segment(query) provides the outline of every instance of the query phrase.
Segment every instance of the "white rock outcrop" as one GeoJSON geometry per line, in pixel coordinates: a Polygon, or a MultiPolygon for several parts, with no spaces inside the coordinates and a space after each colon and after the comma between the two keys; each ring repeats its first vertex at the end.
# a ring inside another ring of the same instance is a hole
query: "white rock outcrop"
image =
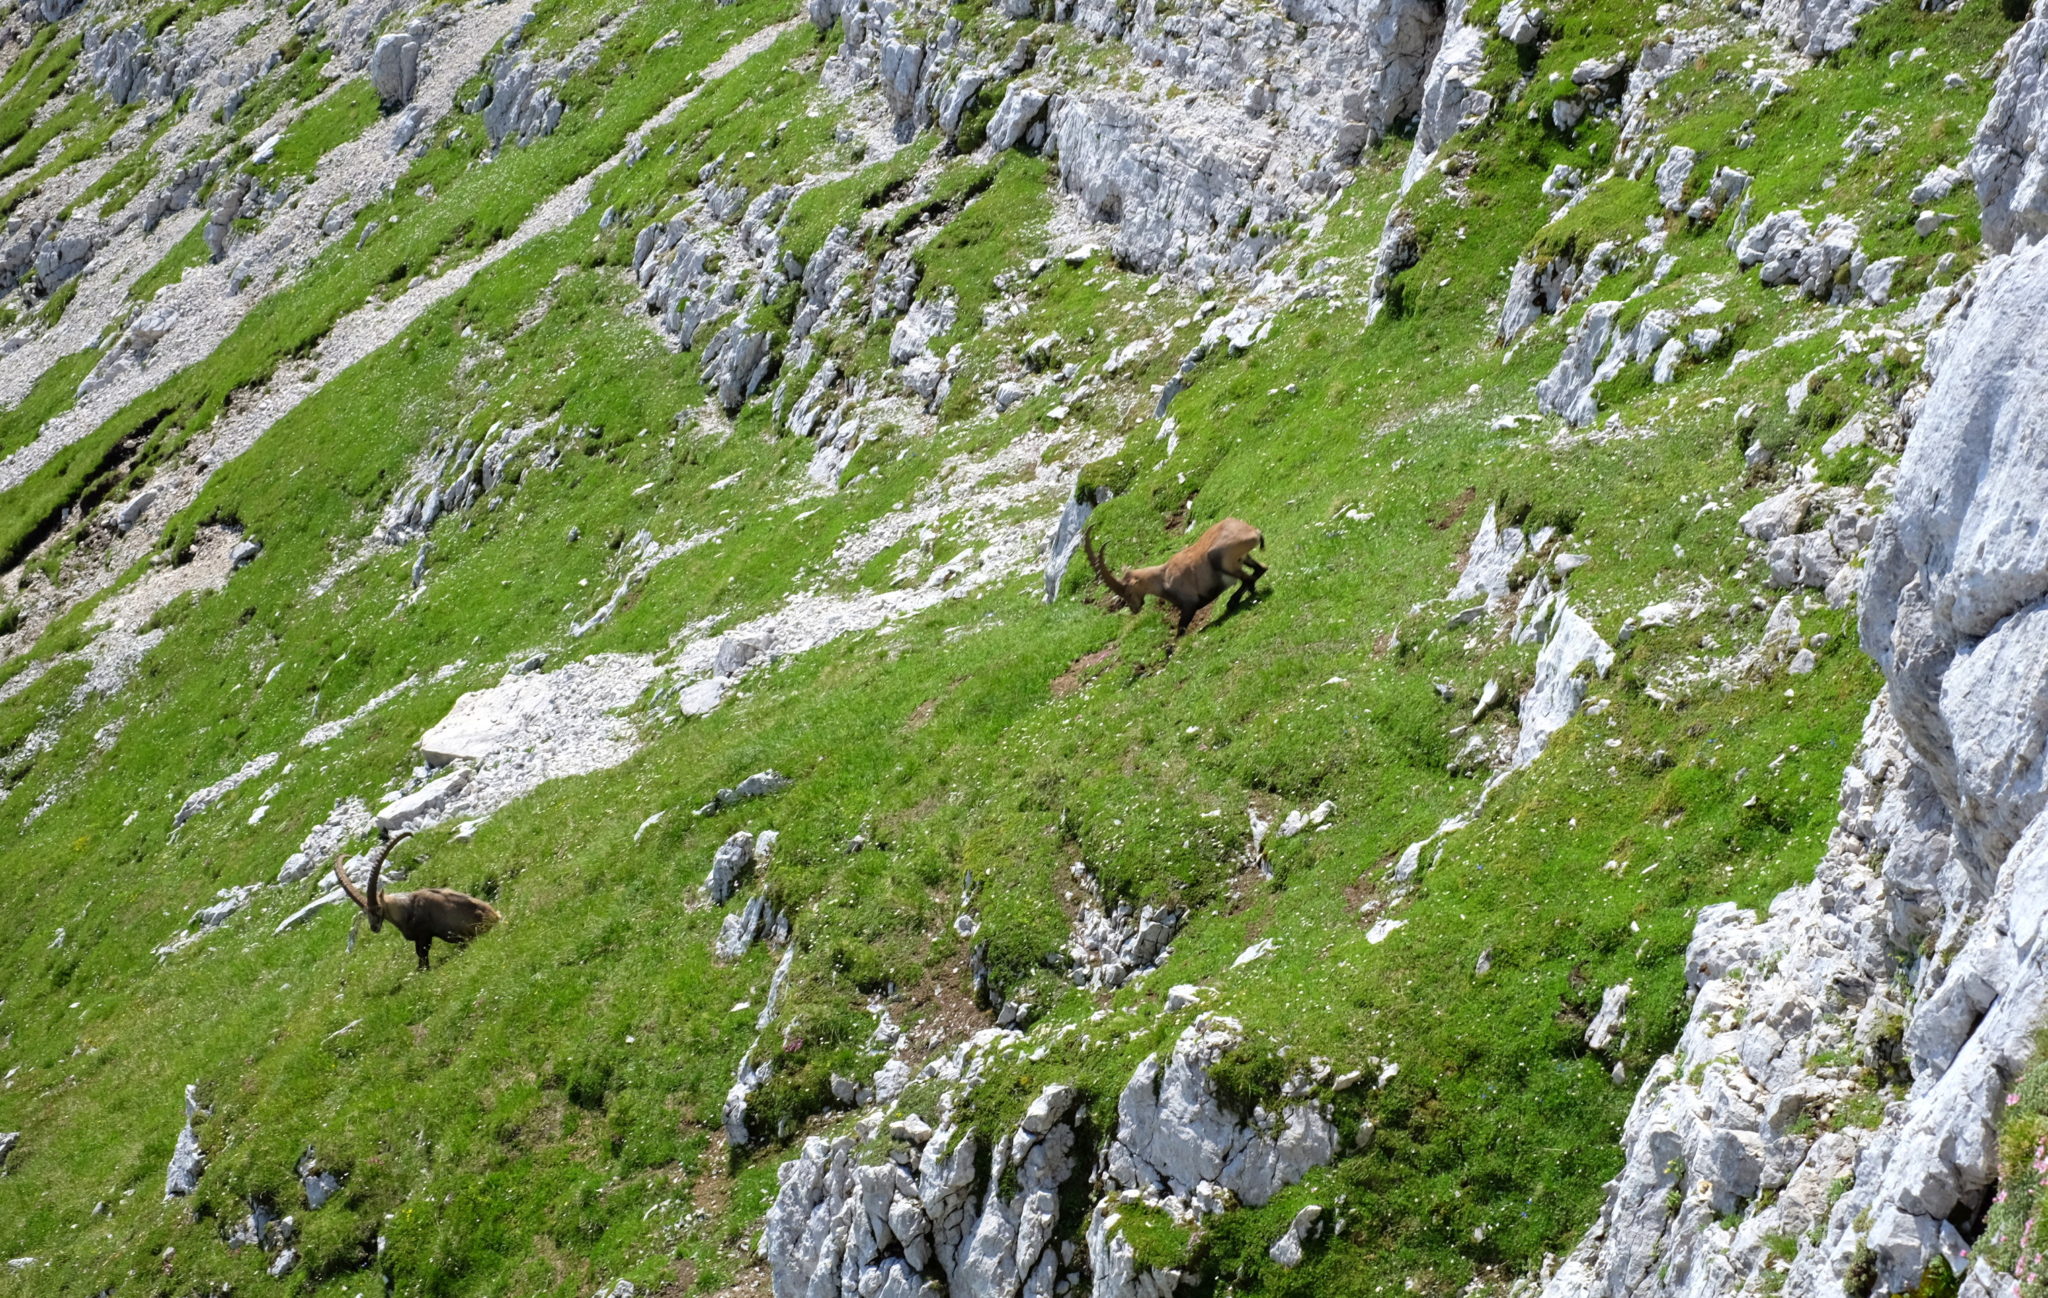
{"type": "Polygon", "coordinates": [[[1978,129],[1968,163],[1982,210],[1981,227],[1985,244],[1995,251],[2008,251],[2020,243],[2038,241],[2048,230],[2048,155],[2038,145],[2048,125],[2048,16],[2036,15],[2021,26],[2008,41],[2001,56],[2003,65],[1990,103],[1978,129]]]}
{"type": "Polygon", "coordinates": [[[1520,704],[1521,727],[1513,759],[1516,769],[1528,765],[1538,757],[1553,735],[1577,713],[1589,685],[1581,669],[1589,667],[1602,678],[1613,665],[1616,653],[1585,619],[1570,608],[1561,592],[1556,598],[1547,623],[1547,637],[1538,655],[1534,682],[1520,704]]]}
{"type": "MultiPolygon", "coordinates": [[[[1434,0],[1290,0],[1276,16],[1213,0],[1173,9],[1145,2],[1129,7],[1082,0],[1053,6],[1049,15],[1095,38],[1127,44],[1139,66],[1157,70],[1145,86],[1112,88],[1083,82],[1057,90],[1036,80],[1007,82],[988,125],[988,139],[998,149],[1021,146],[1058,154],[1060,182],[1088,219],[1113,227],[1109,239],[1120,262],[1148,272],[1170,270],[1191,275],[1250,270],[1279,239],[1273,231],[1334,190],[1341,172],[1397,123],[1420,119],[1417,171],[1444,137],[1486,113],[1491,99],[1475,88],[1483,58],[1483,32],[1456,39],[1462,6],[1434,0]]],[[[1016,58],[1001,64],[968,47],[959,27],[934,6],[856,0],[811,0],[810,17],[821,28],[841,23],[846,40],[826,68],[827,85],[874,85],[901,140],[931,124],[953,137],[966,106],[1024,68],[1016,58]]],[[[1013,17],[1035,16],[1012,0],[1013,17]]]]}
{"type": "Polygon", "coordinates": [[[1234,1019],[1203,1013],[1181,1035],[1165,1059],[1152,1055],[1137,1067],[1119,1098],[1116,1132],[1104,1156],[1104,1187],[1117,1192],[1135,1190],[1148,1199],[1172,1199],[1198,1215],[1235,1203],[1261,1207],[1281,1188],[1298,1181],[1309,1169],[1329,1161],[1337,1150],[1337,1133],[1324,1106],[1311,1100],[1269,1109],[1260,1103],[1248,1114],[1236,1114],[1226,1106],[1209,1074],[1212,1067],[1243,1042],[1243,1027],[1234,1019]]]}
{"type": "Polygon", "coordinates": [[[1483,122],[1493,109],[1493,96],[1477,88],[1486,70],[1486,29],[1463,21],[1467,0],[1449,0],[1442,38],[1426,74],[1416,121],[1415,141],[1401,179],[1404,192],[1422,176],[1441,148],[1454,134],[1483,122]]]}
{"type": "Polygon", "coordinates": [[[206,1167],[206,1157],[199,1144],[194,1125],[195,1118],[206,1116],[208,1112],[198,1101],[196,1083],[185,1087],[185,1121],[179,1132],[167,1170],[164,1200],[189,1196],[195,1192],[206,1167]]]}
{"type": "Polygon", "coordinates": [[[1559,362],[1536,386],[1539,409],[1561,416],[1568,423],[1580,427],[1597,419],[1599,410],[1594,391],[1601,379],[1601,360],[1615,332],[1615,322],[1625,304],[1619,301],[1604,301],[1591,304],[1569,337],[1559,362]]]}
{"type": "Polygon", "coordinates": [[[1146,904],[1140,908],[1120,899],[1114,906],[1105,907],[1097,882],[1085,865],[1075,864],[1070,870],[1082,893],[1068,946],[1069,978],[1075,985],[1093,990],[1114,989],[1136,975],[1148,972],[1164,960],[1181,919],[1178,910],[1146,904]]]}
{"type": "Polygon", "coordinates": [[[1188,1220],[1238,1204],[1260,1205],[1336,1152],[1337,1134],[1324,1101],[1307,1097],[1237,1114],[1222,1101],[1208,1071],[1244,1040],[1236,1021],[1204,1014],[1184,1032],[1164,1059],[1152,1055],[1138,1067],[1119,1098],[1114,1137],[1090,1185],[1099,1199],[1080,1238],[1057,1238],[1061,1194],[1083,1173],[1076,1129],[1088,1118],[1075,1088],[1059,1082],[1044,1086],[1009,1133],[984,1149],[981,1137],[953,1116],[962,1093],[976,1085],[988,1057],[1023,1040],[1017,1033],[991,1029],[925,1067],[922,1076],[947,1082],[936,1127],[915,1113],[873,1109],[848,1136],[811,1138],[778,1169],[778,1186],[759,1244],[776,1298],[871,1298],[946,1293],[977,1298],[1054,1298],[1090,1288],[1100,1298],[1172,1294],[1179,1277],[1140,1269],[1116,1225],[1122,1209],[1138,1200],[1188,1220]]]}
{"type": "MultiPolygon", "coordinates": [[[[1624,1130],[1625,1163],[1596,1226],[1546,1284],[1545,1298],[1724,1294],[1770,1286],[1793,1298],[1903,1292],[1922,1284],[1931,1267],[1965,1268],[1997,1173],[1996,1134],[2008,1092],[2032,1057],[2035,1032],[2048,1006],[2048,788],[2037,758],[2048,738],[2048,541],[2033,524],[2048,477],[2048,435],[2040,421],[2048,377],[2034,356],[2034,322],[2048,303],[2048,248],[2034,248],[1987,265],[1974,300],[1932,348],[1934,378],[1901,464],[1895,496],[1872,541],[1861,613],[1862,643],[1883,668],[1887,686],[1865,722],[1863,747],[1842,778],[1840,815],[1813,882],[1780,895],[1763,917],[1722,904],[1701,911],[1686,964],[1694,1005],[1679,1047],[1646,1078],[1624,1130]],[[1852,1104],[1878,1117],[1874,1127],[1843,1119],[1852,1104]],[[1795,1241],[1790,1259],[1774,1261],[1773,1242],[1795,1241]]],[[[1978,1262],[1966,1287],[1985,1294],[2013,1287],[1978,1262]]]]}
{"type": "Polygon", "coordinates": [[[1865,14],[1878,7],[1882,0],[1762,0],[1763,23],[1784,38],[1791,47],[1813,58],[1835,53],[1848,47],[1855,39],[1857,21],[1865,14]]]}
{"type": "Polygon", "coordinates": [[[1074,1089],[1056,1084],[1045,1087],[1009,1138],[990,1147],[987,1181],[978,1173],[979,1138],[945,1120],[935,1130],[914,1115],[891,1124],[886,1162],[859,1163],[856,1137],[809,1138],[801,1154],[778,1168],[779,1189],[766,1217],[760,1251],[768,1261],[775,1298],[924,1294],[928,1277],[943,1280],[950,1292],[997,1298],[1051,1298],[1076,1284],[1074,1242],[1053,1240],[1061,1187],[1075,1174],[1074,1089]]]}
{"type": "Polygon", "coordinates": [[[713,901],[722,905],[732,897],[741,878],[755,860],[755,836],[751,832],[741,831],[733,834],[716,851],[705,885],[713,901]]]}
{"type": "Polygon", "coordinates": [[[1454,601],[1482,599],[1488,608],[1494,607],[1510,593],[1512,569],[1529,552],[1528,541],[1520,528],[1498,526],[1496,505],[1490,505],[1470,545],[1464,568],[1447,598],[1454,601]]]}
{"type": "Polygon", "coordinates": [[[244,783],[268,771],[278,763],[281,754],[268,752],[251,759],[238,769],[214,783],[192,793],[184,801],[174,816],[174,828],[183,825],[194,817],[211,808],[244,783]]]}
{"type": "Polygon", "coordinates": [[[417,82],[421,42],[408,33],[393,33],[381,37],[372,51],[367,69],[367,75],[372,88],[386,107],[403,106],[411,101],[417,82]]]}

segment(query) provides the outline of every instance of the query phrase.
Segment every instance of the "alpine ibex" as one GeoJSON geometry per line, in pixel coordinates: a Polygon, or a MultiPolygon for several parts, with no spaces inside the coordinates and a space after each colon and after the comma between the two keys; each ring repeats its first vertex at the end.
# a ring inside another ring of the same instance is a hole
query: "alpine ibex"
{"type": "Polygon", "coordinates": [[[429,949],[434,938],[460,945],[486,932],[500,920],[500,914],[489,904],[461,892],[440,888],[427,888],[399,894],[382,893],[378,881],[385,860],[394,845],[411,836],[409,832],[395,835],[384,844],[371,867],[366,896],[352,885],[337,858],[334,871],[343,889],[368,917],[371,931],[378,932],[386,921],[415,946],[420,971],[429,969],[429,949]]]}
{"type": "Polygon", "coordinates": [[[1247,594],[1257,596],[1255,583],[1267,570],[1249,555],[1264,543],[1260,531],[1235,517],[1217,522],[1164,564],[1125,571],[1120,579],[1112,575],[1100,551],[1094,545],[1091,533],[1084,533],[1083,547],[1097,575],[1130,612],[1141,611],[1146,596],[1154,596],[1178,610],[1177,635],[1184,633],[1197,612],[1215,600],[1234,579],[1241,584],[1232,601],[1247,594]]]}

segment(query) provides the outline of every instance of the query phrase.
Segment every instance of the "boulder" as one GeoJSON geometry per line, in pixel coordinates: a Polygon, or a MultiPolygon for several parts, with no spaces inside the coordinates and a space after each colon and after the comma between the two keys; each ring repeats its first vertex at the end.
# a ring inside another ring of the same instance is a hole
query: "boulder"
{"type": "Polygon", "coordinates": [[[1583,426],[1597,418],[1599,409],[1594,393],[1598,363],[1614,335],[1614,322],[1625,304],[1619,300],[1593,303],[1570,335],[1558,364],[1537,385],[1538,407],[1544,411],[1558,415],[1574,426],[1583,426]]]}
{"type": "Polygon", "coordinates": [[[1498,13],[1497,30],[1501,37],[1518,46],[1528,46],[1541,40],[1546,15],[1543,9],[1527,4],[1522,0],[1506,0],[1498,13]]]}
{"type": "Polygon", "coordinates": [[[717,850],[705,885],[714,903],[723,904],[731,898],[742,875],[754,861],[755,836],[750,832],[741,831],[732,835],[717,850]]]}
{"type": "Polygon", "coordinates": [[[1549,624],[1549,635],[1538,656],[1534,683],[1520,704],[1521,727],[1512,764],[1518,768],[1533,762],[1554,734],[1577,713],[1588,685],[1580,670],[1588,665],[1601,677],[1614,663],[1615,652],[1577,612],[1569,608],[1561,593],[1549,624]]]}
{"type": "Polygon", "coordinates": [[[421,46],[418,40],[406,33],[393,33],[381,37],[373,49],[367,65],[367,76],[372,87],[386,108],[394,108],[410,103],[416,87],[421,46]]]}
{"type": "Polygon", "coordinates": [[[193,1124],[195,1118],[205,1116],[209,1112],[198,1103],[196,1083],[185,1087],[185,1122],[179,1132],[167,1170],[164,1197],[166,1201],[195,1193],[206,1166],[206,1157],[199,1145],[193,1124]]]}
{"type": "Polygon", "coordinates": [[[1665,161],[1658,166],[1654,178],[1660,201],[1668,212],[1675,213],[1687,210],[1685,193],[1697,160],[1697,151],[1685,146],[1675,146],[1668,153],[1665,161]]]}

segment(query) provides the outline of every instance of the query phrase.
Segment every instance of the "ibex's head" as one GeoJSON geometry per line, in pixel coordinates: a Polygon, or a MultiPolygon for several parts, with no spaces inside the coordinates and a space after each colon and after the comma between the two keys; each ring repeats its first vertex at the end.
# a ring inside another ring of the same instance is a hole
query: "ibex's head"
{"type": "Polygon", "coordinates": [[[1083,549],[1095,572],[1112,594],[1127,611],[1138,612],[1143,604],[1144,594],[1134,589],[1128,580],[1128,571],[1122,579],[1113,575],[1100,551],[1094,546],[1091,529],[1083,532],[1083,549]]]}
{"type": "Polygon", "coordinates": [[[372,932],[380,932],[384,919],[383,896],[380,884],[381,869],[390,851],[399,842],[412,835],[409,831],[393,836],[383,845],[373,863],[366,892],[358,891],[350,882],[338,858],[335,865],[336,876],[344,890],[366,915],[372,932]]]}

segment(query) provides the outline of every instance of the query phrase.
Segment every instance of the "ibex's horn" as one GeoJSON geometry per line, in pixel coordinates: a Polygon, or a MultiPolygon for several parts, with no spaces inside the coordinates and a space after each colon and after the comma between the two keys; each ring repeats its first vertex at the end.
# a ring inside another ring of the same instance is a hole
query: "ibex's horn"
{"type": "Polygon", "coordinates": [[[393,836],[385,842],[374,861],[368,882],[367,892],[370,902],[364,909],[369,910],[381,904],[379,877],[384,863],[393,847],[403,840],[412,836],[411,831],[405,831],[393,836]]]}
{"type": "Polygon", "coordinates": [[[350,881],[343,867],[347,854],[345,850],[334,857],[333,869],[338,882],[346,894],[366,914],[369,910],[369,905],[365,897],[350,881]]]}
{"type": "Polygon", "coordinates": [[[1095,572],[1113,594],[1127,607],[1132,604],[1128,588],[1112,574],[1103,557],[1092,541],[1092,529],[1084,530],[1083,549],[1095,572]]]}

